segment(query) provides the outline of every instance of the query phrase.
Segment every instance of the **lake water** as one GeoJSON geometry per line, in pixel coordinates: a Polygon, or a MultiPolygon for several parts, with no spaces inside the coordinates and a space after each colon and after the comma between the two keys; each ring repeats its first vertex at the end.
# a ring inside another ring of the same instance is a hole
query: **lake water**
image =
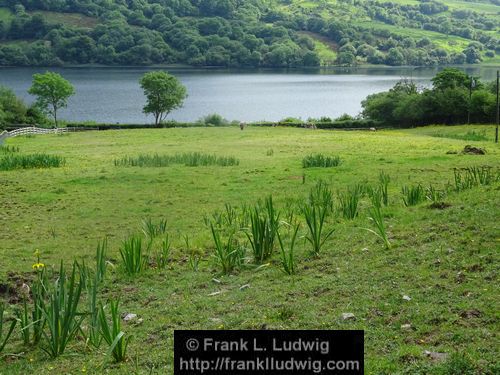
{"type": "MultiPolygon", "coordinates": [[[[412,78],[419,86],[429,86],[431,78],[438,72],[438,68],[350,68],[278,71],[274,70],[248,70],[168,69],[187,87],[188,95],[183,107],[171,113],[168,118],[180,121],[194,121],[208,114],[217,113],[230,120],[255,121],[265,120],[276,121],[289,116],[305,119],[326,116],[334,118],[344,114],[357,115],[361,110],[361,101],[369,94],[387,90],[402,78],[412,78]]],[[[149,123],[154,119],[141,113],[145,98],[138,82],[141,76],[151,68],[86,68],[50,68],[65,77],[75,86],[76,94],[70,99],[68,108],[61,111],[60,118],[75,121],[95,121],[103,123],[149,123]]],[[[43,68],[0,68],[0,84],[12,88],[16,94],[30,103],[35,99],[26,93],[31,84],[32,74],[48,70],[43,68]]],[[[466,67],[466,71],[485,80],[495,80],[496,72],[495,67],[466,67]]]]}

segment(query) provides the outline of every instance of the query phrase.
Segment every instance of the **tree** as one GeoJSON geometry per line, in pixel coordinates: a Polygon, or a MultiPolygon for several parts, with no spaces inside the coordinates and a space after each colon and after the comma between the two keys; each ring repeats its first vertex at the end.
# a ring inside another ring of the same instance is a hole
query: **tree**
{"type": "Polygon", "coordinates": [[[457,88],[468,89],[470,84],[470,77],[465,73],[458,69],[454,68],[444,68],[441,72],[437,73],[435,77],[431,80],[433,84],[434,90],[444,90],[449,88],[453,89],[457,88]]]}
{"type": "Polygon", "coordinates": [[[160,71],[148,72],[141,78],[140,83],[141,86],[147,99],[147,102],[142,111],[147,114],[153,114],[155,118],[155,125],[158,126],[172,110],[180,107],[187,96],[186,89],[178,80],[178,79],[166,72],[160,71]]]}
{"type": "Polygon", "coordinates": [[[37,96],[36,105],[49,114],[53,116],[55,125],[56,129],[58,125],[57,114],[58,109],[66,107],[68,98],[74,94],[75,90],[71,83],[58,74],[53,72],[47,72],[44,74],[34,74],[32,85],[28,91],[31,94],[37,96]]]}
{"type": "Polygon", "coordinates": [[[2,86],[0,86],[0,130],[5,125],[10,124],[25,123],[26,119],[26,115],[27,109],[24,103],[19,99],[15,95],[12,90],[2,86]]]}

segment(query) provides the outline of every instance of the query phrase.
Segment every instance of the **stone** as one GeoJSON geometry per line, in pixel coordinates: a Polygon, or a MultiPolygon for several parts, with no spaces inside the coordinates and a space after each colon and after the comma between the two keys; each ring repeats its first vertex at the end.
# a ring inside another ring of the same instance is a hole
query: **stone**
{"type": "Polygon", "coordinates": [[[342,315],[342,319],[345,320],[353,320],[355,319],[355,315],[352,313],[343,313],[342,315]]]}
{"type": "Polygon", "coordinates": [[[123,320],[126,322],[129,322],[135,320],[137,318],[137,314],[131,313],[126,313],[124,317],[123,316],[123,320]]]}
{"type": "Polygon", "coordinates": [[[447,353],[433,352],[425,350],[424,353],[424,355],[428,357],[434,361],[438,362],[442,362],[446,360],[448,358],[448,354],[447,353]]]}
{"type": "Polygon", "coordinates": [[[474,147],[470,145],[466,145],[463,150],[462,152],[463,154],[476,155],[485,155],[486,153],[487,152],[483,149],[476,147],[474,147]]]}

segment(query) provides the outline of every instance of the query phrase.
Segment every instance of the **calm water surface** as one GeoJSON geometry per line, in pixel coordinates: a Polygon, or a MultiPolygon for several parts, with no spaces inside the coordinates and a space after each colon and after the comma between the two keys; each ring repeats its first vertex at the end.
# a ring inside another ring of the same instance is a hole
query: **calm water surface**
{"type": "MultiPolygon", "coordinates": [[[[188,95],[183,107],[170,114],[168,118],[180,121],[194,121],[208,114],[217,113],[230,120],[256,121],[263,120],[277,121],[286,117],[297,117],[305,120],[310,117],[317,118],[322,116],[337,117],[344,113],[355,115],[361,111],[361,101],[369,94],[387,90],[403,77],[413,79],[419,86],[430,86],[430,79],[438,72],[437,68],[359,68],[355,69],[330,69],[310,71],[252,71],[169,69],[187,87],[188,95]]],[[[72,82],[77,92],[70,100],[68,108],[61,111],[60,117],[71,121],[93,121],[109,123],[150,123],[154,119],[141,113],[145,100],[138,82],[141,76],[151,69],[143,68],[50,68],[72,82]]],[[[35,99],[26,93],[31,84],[32,74],[47,71],[42,68],[0,68],[0,84],[11,88],[29,103],[35,99]]],[[[496,72],[494,67],[465,67],[467,73],[479,76],[486,80],[494,80],[496,72]]]]}

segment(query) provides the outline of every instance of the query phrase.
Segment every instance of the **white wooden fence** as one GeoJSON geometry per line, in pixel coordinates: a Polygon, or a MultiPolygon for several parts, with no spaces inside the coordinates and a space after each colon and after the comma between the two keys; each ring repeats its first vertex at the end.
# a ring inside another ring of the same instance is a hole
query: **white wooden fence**
{"type": "Polygon", "coordinates": [[[0,135],[0,143],[7,138],[25,135],[49,134],[58,134],[63,133],[68,131],[68,128],[63,128],[49,129],[33,127],[23,127],[25,128],[20,128],[9,132],[4,130],[0,135]]]}

